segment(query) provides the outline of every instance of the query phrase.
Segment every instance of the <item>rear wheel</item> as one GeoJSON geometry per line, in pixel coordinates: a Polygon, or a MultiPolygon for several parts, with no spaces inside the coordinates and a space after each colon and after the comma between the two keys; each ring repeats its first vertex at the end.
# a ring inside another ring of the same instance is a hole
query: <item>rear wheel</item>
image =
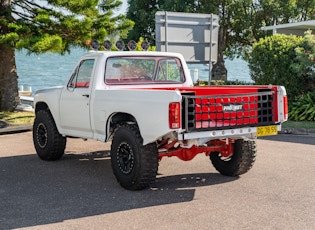
{"type": "Polygon", "coordinates": [[[133,125],[121,125],[117,130],[114,135],[111,147],[111,161],[113,172],[117,180],[121,186],[129,190],[138,190],[146,188],[155,180],[157,174],[158,164],[158,152],[156,144],[152,143],[145,146],[141,145],[143,141],[137,126],[133,125]]]}
{"type": "Polygon", "coordinates": [[[210,154],[210,158],[213,165],[216,169],[218,171],[222,174],[228,176],[237,176],[245,173],[249,171],[252,167],[255,161],[257,149],[256,148],[256,144],[255,140],[244,140],[240,139],[235,141],[234,146],[234,151],[231,156],[226,158],[221,156],[220,152],[214,152],[210,154]]]}
{"type": "Polygon", "coordinates": [[[66,144],[66,138],[59,134],[56,126],[52,116],[48,110],[41,110],[36,113],[33,128],[33,140],[36,151],[38,156],[43,160],[52,161],[60,159],[63,156],[66,144]]]}

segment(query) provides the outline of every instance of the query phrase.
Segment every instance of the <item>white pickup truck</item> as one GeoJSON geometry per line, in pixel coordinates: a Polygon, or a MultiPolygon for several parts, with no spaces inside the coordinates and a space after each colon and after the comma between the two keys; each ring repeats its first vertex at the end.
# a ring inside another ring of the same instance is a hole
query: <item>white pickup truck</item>
{"type": "Polygon", "coordinates": [[[93,51],[82,57],[65,85],[37,91],[34,101],[36,116],[33,129],[33,139],[38,156],[44,160],[58,160],[63,156],[67,137],[77,137],[85,139],[94,139],[104,142],[111,141],[111,162],[113,171],[120,185],[129,190],[137,190],[146,188],[155,180],[159,162],[163,157],[175,156],[186,161],[193,159],[197,154],[202,153],[210,157],[212,164],[221,174],[229,176],[236,176],[247,172],[253,165],[256,155],[255,137],[276,134],[281,128],[281,123],[287,120],[288,114],[286,90],[281,86],[218,86],[194,87],[189,70],[182,55],[174,53],[129,51],[125,52],[93,51]]]}

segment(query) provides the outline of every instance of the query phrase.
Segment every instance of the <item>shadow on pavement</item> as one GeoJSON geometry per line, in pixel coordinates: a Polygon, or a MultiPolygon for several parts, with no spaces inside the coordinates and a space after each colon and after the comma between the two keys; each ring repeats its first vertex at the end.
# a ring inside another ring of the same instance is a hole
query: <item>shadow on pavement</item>
{"type": "Polygon", "coordinates": [[[0,178],[1,182],[0,193],[1,198],[0,205],[1,209],[0,220],[1,229],[10,229],[26,227],[61,222],[65,220],[110,213],[127,210],[181,202],[188,202],[194,199],[195,191],[194,187],[201,186],[208,186],[223,183],[239,179],[237,177],[231,178],[211,173],[167,176],[159,175],[152,188],[140,191],[128,191],[120,187],[112,173],[109,155],[107,151],[84,154],[66,154],[60,161],[50,162],[39,160],[35,154],[22,156],[0,158],[0,178]]]}
{"type": "Polygon", "coordinates": [[[315,137],[310,135],[302,135],[284,134],[278,134],[280,135],[262,137],[258,138],[261,139],[275,141],[289,142],[294,143],[307,144],[311,145],[315,145],[315,137]]]}

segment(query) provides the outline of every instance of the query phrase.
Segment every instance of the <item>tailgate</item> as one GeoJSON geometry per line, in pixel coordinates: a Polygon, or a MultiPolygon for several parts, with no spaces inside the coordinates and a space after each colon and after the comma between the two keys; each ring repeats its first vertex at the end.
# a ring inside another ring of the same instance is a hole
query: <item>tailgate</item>
{"type": "Polygon", "coordinates": [[[275,124],[277,111],[275,100],[275,91],[264,91],[253,93],[245,94],[200,96],[190,95],[183,95],[183,127],[187,132],[198,131],[222,129],[226,129],[242,127],[248,127],[265,126],[275,124]]]}

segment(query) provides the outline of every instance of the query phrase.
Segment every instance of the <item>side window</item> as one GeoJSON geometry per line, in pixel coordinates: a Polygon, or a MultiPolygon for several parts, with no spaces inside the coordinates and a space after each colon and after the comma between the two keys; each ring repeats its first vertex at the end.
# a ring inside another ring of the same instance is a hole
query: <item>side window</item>
{"type": "Polygon", "coordinates": [[[71,80],[68,85],[68,87],[77,88],[88,88],[90,84],[90,80],[92,75],[94,63],[95,60],[93,59],[88,59],[82,61],[77,69],[73,75],[73,76],[71,80]]]}

